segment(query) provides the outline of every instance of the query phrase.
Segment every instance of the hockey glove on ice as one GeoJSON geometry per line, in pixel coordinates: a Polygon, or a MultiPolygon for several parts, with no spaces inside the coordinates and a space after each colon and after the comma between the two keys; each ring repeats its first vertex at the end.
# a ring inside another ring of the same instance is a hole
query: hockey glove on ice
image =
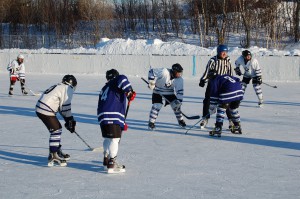
{"type": "Polygon", "coordinates": [[[71,117],[65,118],[65,123],[66,121],[65,126],[65,128],[71,132],[72,133],[76,132],[75,131],[76,122],[72,116],[71,117]]]}
{"type": "Polygon", "coordinates": [[[241,71],[239,67],[237,67],[233,70],[235,70],[236,75],[241,76],[242,75],[241,71]]]}
{"type": "Polygon", "coordinates": [[[200,87],[204,87],[205,85],[205,81],[202,79],[201,78],[199,85],[200,87]]]}

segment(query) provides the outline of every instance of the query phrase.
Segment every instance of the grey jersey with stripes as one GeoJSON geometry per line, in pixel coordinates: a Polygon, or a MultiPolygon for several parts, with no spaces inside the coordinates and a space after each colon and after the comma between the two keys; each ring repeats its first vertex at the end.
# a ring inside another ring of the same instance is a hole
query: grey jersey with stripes
{"type": "Polygon", "coordinates": [[[233,76],[233,74],[231,62],[229,57],[227,57],[223,59],[221,59],[216,56],[215,56],[211,58],[207,64],[206,67],[205,71],[202,77],[201,78],[202,80],[207,81],[207,77],[210,70],[216,70],[218,75],[228,75],[233,76]]]}

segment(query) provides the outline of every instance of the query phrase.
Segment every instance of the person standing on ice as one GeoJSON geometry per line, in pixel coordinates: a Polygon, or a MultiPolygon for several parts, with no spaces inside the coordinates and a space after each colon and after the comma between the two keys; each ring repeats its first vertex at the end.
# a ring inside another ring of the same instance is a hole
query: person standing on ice
{"type": "Polygon", "coordinates": [[[237,134],[242,134],[242,131],[240,121],[240,116],[238,110],[240,103],[243,98],[244,92],[242,89],[241,83],[239,78],[228,75],[218,75],[216,70],[212,70],[208,73],[208,77],[210,86],[210,103],[209,110],[210,114],[216,112],[216,121],[214,129],[210,133],[211,136],[215,135],[221,136],[223,123],[225,116],[226,111],[228,110],[231,116],[231,121],[232,119],[233,124],[231,128],[231,132],[237,134]]]}
{"type": "Polygon", "coordinates": [[[98,120],[104,140],[103,143],[104,153],[103,164],[104,168],[107,168],[107,173],[121,173],[125,172],[125,166],[118,164],[116,160],[118,152],[120,140],[122,135],[122,130],[127,130],[127,125],[125,124],[126,112],[125,114],[126,104],[126,99],[129,101],[133,101],[136,95],[136,94],[126,76],[124,75],[120,75],[116,69],[111,69],[106,72],[106,76],[107,82],[101,90],[99,94],[97,113],[98,120]]]}
{"type": "Polygon", "coordinates": [[[52,166],[55,164],[62,166],[66,166],[67,162],[70,158],[70,155],[62,152],[61,147],[62,147],[61,142],[62,127],[56,115],[59,112],[63,117],[65,121],[65,125],[66,129],[73,133],[75,132],[76,121],[74,119],[72,115],[71,108],[71,103],[73,95],[77,85],[77,79],[72,75],[65,75],[62,80],[62,82],[52,86],[45,91],[43,93],[36,105],[36,114],[42,121],[47,128],[50,133],[49,146],[48,166],[52,166]]]}
{"type": "Polygon", "coordinates": [[[9,95],[13,95],[13,89],[16,82],[16,81],[20,81],[21,89],[23,95],[27,95],[28,93],[25,89],[25,74],[24,55],[20,54],[21,55],[18,55],[16,60],[14,60],[7,66],[7,70],[9,71],[10,80],[9,95]]]}
{"type": "MultiPolygon", "coordinates": [[[[203,74],[200,80],[199,86],[203,88],[207,82],[207,85],[205,93],[205,97],[203,101],[203,107],[202,120],[200,123],[200,128],[204,128],[207,124],[210,117],[209,109],[210,101],[210,83],[208,80],[208,74],[211,70],[215,70],[216,71],[218,75],[228,75],[232,76],[233,74],[231,62],[229,57],[227,53],[228,53],[228,49],[227,45],[221,45],[217,46],[217,55],[213,57],[211,57],[206,66],[205,72],[203,74]]],[[[230,119],[230,115],[228,111],[226,111],[227,115],[229,119],[229,126],[233,126],[230,119]]]]}
{"type": "Polygon", "coordinates": [[[185,128],[186,124],[184,120],[183,121],[183,116],[181,111],[181,107],[183,99],[184,91],[184,82],[182,77],[183,67],[177,63],[173,65],[171,69],[165,68],[153,68],[149,70],[148,75],[148,83],[149,81],[148,87],[153,90],[152,99],[152,107],[150,111],[148,128],[151,130],[155,130],[155,122],[161,109],[163,105],[163,98],[167,99],[166,100],[166,105],[170,104],[171,108],[172,108],[180,126],[185,128]]]}
{"type": "Polygon", "coordinates": [[[244,91],[246,90],[247,86],[251,80],[252,78],[252,82],[254,90],[258,98],[258,105],[260,108],[263,104],[263,96],[261,87],[262,81],[262,72],[258,62],[257,59],[253,58],[251,52],[247,50],[243,50],[245,51],[242,51],[242,55],[235,61],[235,71],[236,75],[241,76],[242,74],[240,67],[241,66],[243,67],[244,71],[242,82],[242,87],[244,91]]]}

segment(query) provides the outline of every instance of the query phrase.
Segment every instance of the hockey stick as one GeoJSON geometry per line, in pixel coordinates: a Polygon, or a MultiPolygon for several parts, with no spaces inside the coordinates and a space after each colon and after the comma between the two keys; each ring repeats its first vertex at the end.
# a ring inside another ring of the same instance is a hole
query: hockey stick
{"type": "MultiPolygon", "coordinates": [[[[185,115],[183,112],[181,112],[184,117],[190,120],[197,119],[201,118],[200,117],[200,115],[190,116],[185,115]]],[[[161,95],[170,105],[170,101],[163,96],[163,95],[159,93],[159,95],[161,95]]],[[[140,78],[147,84],[149,84],[149,82],[145,79],[142,77],[140,78]]]]}
{"type": "Polygon", "coordinates": [[[24,86],[35,96],[39,96],[42,94],[40,93],[36,93],[29,88],[25,83],[25,82],[22,81],[22,79],[19,79],[21,83],[23,83],[24,86]]]}
{"type": "Polygon", "coordinates": [[[126,120],[128,113],[131,101],[129,99],[128,102],[125,114],[124,125],[125,123],[124,127],[124,131],[127,131],[128,127],[128,126],[125,121],[126,121],[126,120]]]}
{"type": "Polygon", "coordinates": [[[277,86],[275,84],[274,86],[264,82],[261,82],[264,84],[268,86],[273,88],[277,88],[277,86]]]}
{"type": "Polygon", "coordinates": [[[207,115],[203,117],[197,122],[186,131],[185,134],[189,133],[187,132],[189,131],[202,121],[202,120],[206,118],[211,114],[207,114],[207,115]]]}
{"type": "Polygon", "coordinates": [[[74,133],[79,137],[88,148],[92,151],[101,151],[102,149],[102,147],[98,148],[91,148],[90,145],[88,145],[84,139],[75,131],[74,133]]]}

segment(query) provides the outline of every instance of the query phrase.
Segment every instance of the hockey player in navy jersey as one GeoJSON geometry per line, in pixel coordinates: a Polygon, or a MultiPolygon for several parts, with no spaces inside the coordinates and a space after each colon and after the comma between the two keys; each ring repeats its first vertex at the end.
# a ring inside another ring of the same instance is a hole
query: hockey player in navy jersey
{"type": "Polygon", "coordinates": [[[52,166],[55,164],[62,166],[66,166],[67,162],[70,158],[70,155],[62,152],[61,147],[61,141],[62,127],[56,115],[58,112],[62,115],[65,121],[65,125],[66,129],[73,133],[75,132],[76,121],[74,119],[72,115],[71,108],[71,103],[74,91],[77,85],[77,79],[72,75],[65,75],[62,80],[62,82],[52,86],[45,91],[44,92],[38,101],[36,105],[36,114],[42,121],[45,125],[50,133],[49,145],[49,149],[48,166],[52,166]]]}
{"type": "Polygon", "coordinates": [[[177,63],[173,65],[171,69],[163,68],[153,68],[149,70],[148,77],[149,84],[148,87],[153,90],[152,99],[152,106],[149,117],[149,122],[148,127],[151,131],[155,129],[155,122],[158,116],[159,112],[163,105],[163,98],[167,99],[166,105],[170,103],[171,108],[172,108],[180,126],[185,128],[186,124],[184,120],[183,121],[183,116],[181,110],[181,105],[183,100],[184,90],[183,80],[182,75],[183,69],[180,64],[177,63]]]}
{"type": "Polygon", "coordinates": [[[251,52],[247,50],[243,50],[242,54],[235,62],[235,71],[238,76],[242,75],[241,69],[240,71],[240,67],[241,65],[244,71],[243,78],[241,83],[244,91],[246,90],[247,86],[251,80],[252,78],[252,82],[254,90],[258,98],[258,106],[262,107],[263,103],[263,96],[261,87],[262,81],[262,72],[258,62],[257,59],[253,58],[251,52]]]}
{"type": "Polygon", "coordinates": [[[226,113],[226,109],[228,109],[230,113],[233,125],[230,129],[232,133],[236,133],[241,134],[242,132],[240,121],[240,116],[238,110],[240,103],[243,98],[244,92],[241,85],[239,78],[228,75],[217,75],[217,71],[213,70],[209,72],[210,94],[210,105],[209,110],[211,115],[217,110],[215,128],[210,132],[210,136],[216,134],[219,136],[221,135],[224,118],[226,113]]]}
{"type": "Polygon", "coordinates": [[[107,82],[100,92],[99,96],[97,113],[98,119],[104,140],[103,143],[104,153],[103,166],[107,168],[107,173],[120,173],[125,172],[125,166],[117,163],[116,159],[118,151],[121,136],[124,129],[126,130],[125,118],[126,102],[127,100],[132,101],[134,100],[136,94],[133,90],[131,84],[125,75],[119,75],[118,71],[114,69],[106,71],[106,76],[107,82]]]}

